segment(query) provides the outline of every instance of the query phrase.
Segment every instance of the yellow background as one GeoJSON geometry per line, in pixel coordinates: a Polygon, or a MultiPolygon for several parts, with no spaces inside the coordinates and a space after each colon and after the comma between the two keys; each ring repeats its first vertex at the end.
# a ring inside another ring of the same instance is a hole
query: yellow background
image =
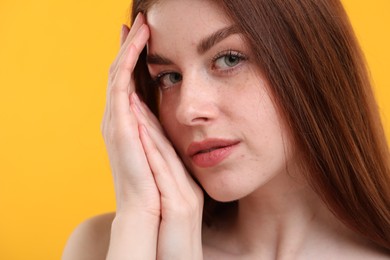
{"type": "MultiPolygon", "coordinates": [[[[105,101],[105,92],[108,68],[118,49],[121,23],[128,23],[129,0],[105,1],[77,0],[27,0],[23,1],[0,0],[0,194],[0,259],[8,260],[19,259],[59,259],[67,237],[77,224],[88,217],[115,209],[114,194],[108,162],[100,132],[100,124],[105,101]]],[[[389,77],[390,59],[390,15],[390,0],[343,0],[347,9],[369,63],[381,112],[388,137],[390,133],[390,81],[389,77]]]]}

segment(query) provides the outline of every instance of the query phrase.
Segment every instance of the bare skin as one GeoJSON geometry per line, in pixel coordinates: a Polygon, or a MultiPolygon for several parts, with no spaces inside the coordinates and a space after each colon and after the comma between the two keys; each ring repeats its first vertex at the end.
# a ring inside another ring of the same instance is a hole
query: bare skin
{"type": "MultiPolygon", "coordinates": [[[[86,221],[79,225],[70,238],[64,251],[62,258],[64,260],[70,259],[95,260],[105,260],[109,248],[110,232],[112,222],[115,217],[115,213],[109,213],[97,216],[86,221]]],[[[380,249],[369,243],[357,237],[339,223],[340,230],[337,233],[344,233],[347,239],[340,244],[335,243],[332,249],[327,245],[323,245],[323,251],[313,251],[311,255],[307,255],[307,257],[290,255],[285,257],[264,258],[267,259],[320,259],[361,260],[373,259],[381,260],[389,259],[388,255],[380,249]]],[[[228,234],[227,230],[220,230],[220,231],[204,229],[203,240],[203,251],[204,255],[203,259],[217,260],[224,259],[228,260],[241,259],[260,259],[255,254],[251,255],[242,255],[237,252],[232,252],[232,248],[235,244],[234,240],[230,238],[226,239],[228,234]]],[[[321,227],[317,227],[316,230],[321,231],[321,227]]]]}
{"type": "Polygon", "coordinates": [[[276,111],[267,91],[267,83],[251,60],[252,54],[240,35],[234,33],[218,40],[201,53],[198,46],[216,32],[232,25],[219,8],[205,0],[200,1],[184,0],[168,0],[151,7],[148,13],[148,21],[140,14],[131,29],[125,28],[121,39],[122,47],[111,68],[107,94],[107,105],[102,125],[102,130],[110,159],[116,193],[117,211],[88,220],[80,225],[71,236],[65,249],[63,259],[260,259],[389,259],[388,255],[347,228],[336,219],[304,181],[296,164],[297,157],[290,145],[288,132],[276,111]],[[150,62],[148,66],[150,74],[158,79],[160,90],[160,119],[156,119],[134,93],[135,88],[132,75],[138,56],[147,43],[149,56],[168,58],[170,62],[163,64],[150,62]],[[215,166],[200,167],[186,152],[191,143],[212,138],[235,140],[235,147],[231,155],[215,166]],[[195,178],[212,197],[221,201],[240,200],[237,218],[225,219],[222,226],[202,227],[203,194],[200,188],[191,178],[195,178]],[[167,136],[162,133],[161,121],[167,136]]]}

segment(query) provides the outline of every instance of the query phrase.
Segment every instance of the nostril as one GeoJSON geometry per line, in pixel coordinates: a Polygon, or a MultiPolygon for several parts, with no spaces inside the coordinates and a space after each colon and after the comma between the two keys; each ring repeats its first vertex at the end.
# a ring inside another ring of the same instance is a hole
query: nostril
{"type": "Polygon", "coordinates": [[[198,118],[194,118],[193,121],[209,121],[209,118],[205,117],[196,117],[198,118]]]}
{"type": "Polygon", "coordinates": [[[190,125],[203,124],[210,121],[212,116],[212,115],[206,106],[197,106],[193,104],[189,104],[178,107],[177,113],[177,117],[178,121],[185,125],[190,125]]]}

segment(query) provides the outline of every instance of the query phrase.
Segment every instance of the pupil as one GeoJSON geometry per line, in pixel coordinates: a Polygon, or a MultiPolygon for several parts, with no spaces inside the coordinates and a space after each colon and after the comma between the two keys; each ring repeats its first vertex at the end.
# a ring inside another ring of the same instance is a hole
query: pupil
{"type": "Polygon", "coordinates": [[[227,62],[228,64],[233,65],[237,62],[237,57],[231,55],[227,57],[227,62]]]}
{"type": "Polygon", "coordinates": [[[181,75],[177,73],[174,73],[170,75],[170,80],[173,82],[177,82],[181,80],[181,75]]]}

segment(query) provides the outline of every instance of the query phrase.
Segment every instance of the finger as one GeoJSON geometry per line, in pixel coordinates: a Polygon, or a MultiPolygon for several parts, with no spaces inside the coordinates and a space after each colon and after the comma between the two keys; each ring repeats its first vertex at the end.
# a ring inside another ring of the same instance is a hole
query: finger
{"type": "Polygon", "coordinates": [[[114,62],[114,64],[116,64],[118,60],[118,57],[121,57],[125,50],[127,45],[129,45],[131,40],[139,29],[145,22],[145,19],[143,14],[141,13],[139,13],[136,17],[130,29],[126,25],[123,33],[123,37],[121,37],[121,48],[117,56],[117,58],[114,62]]]}
{"type": "Polygon", "coordinates": [[[126,28],[124,33],[123,31],[123,39],[121,36],[121,47],[114,61],[111,66],[110,71],[112,72],[111,75],[115,75],[115,70],[116,72],[119,63],[128,46],[132,43],[132,40],[135,36],[142,25],[145,24],[145,19],[142,13],[139,13],[136,18],[128,33],[126,35],[126,28]]]}
{"type": "Polygon", "coordinates": [[[190,186],[193,181],[192,177],[190,176],[180,158],[177,154],[172,145],[164,135],[159,131],[153,128],[148,127],[149,131],[148,132],[150,137],[164,160],[171,170],[172,175],[177,182],[180,190],[185,192],[189,190],[190,186]]]}
{"type": "Polygon", "coordinates": [[[139,128],[141,142],[143,146],[148,162],[153,174],[155,181],[162,196],[170,199],[177,198],[177,185],[175,181],[171,176],[169,167],[166,162],[161,155],[160,151],[157,148],[151,138],[145,126],[141,124],[139,128]]]}
{"type": "Polygon", "coordinates": [[[135,99],[136,94],[132,94],[131,97],[132,101],[131,106],[136,118],[140,125],[144,125],[148,130],[149,135],[155,146],[160,153],[162,158],[166,161],[166,163],[169,168],[171,173],[180,185],[179,186],[181,190],[188,190],[189,186],[186,185],[193,181],[189,174],[187,172],[181,160],[178,156],[172,145],[159,128],[153,126],[150,120],[144,116],[140,109],[139,105],[135,99]]]}
{"type": "MultiPolygon", "coordinates": [[[[203,193],[199,186],[197,185],[184,169],[183,165],[179,163],[177,167],[173,169],[169,162],[172,160],[167,160],[167,156],[160,149],[151,134],[144,125],[140,124],[140,137],[149,165],[151,169],[157,186],[161,195],[161,200],[167,208],[171,210],[177,208],[178,203],[182,207],[186,205],[190,205],[189,210],[197,209],[197,208],[201,209],[203,201],[203,193]]],[[[178,158],[174,156],[172,159],[178,162],[180,162],[178,158]]],[[[184,212],[181,209],[180,212],[184,212]]],[[[166,214],[163,211],[162,214],[166,214]]]]}
{"type": "MultiPolygon", "coordinates": [[[[110,117],[110,95],[111,83],[109,79],[108,81],[106,91],[106,98],[104,111],[103,118],[101,124],[101,132],[103,136],[104,140],[105,139],[107,131],[107,127],[109,123],[110,117]]],[[[111,75],[108,76],[111,77],[111,75]]]]}
{"type": "Polygon", "coordinates": [[[119,62],[114,70],[114,81],[117,76],[118,76],[118,72],[121,70],[125,69],[128,77],[131,74],[135,66],[139,56],[143,49],[145,47],[150,34],[148,26],[144,24],[138,30],[131,42],[131,44],[127,45],[127,47],[125,51],[121,57],[120,56],[119,62]],[[136,59],[129,59],[128,53],[130,48],[133,48],[130,46],[132,46],[136,49],[137,53],[137,55],[136,59]],[[129,68],[130,70],[130,74],[128,73],[129,68]]]}
{"type": "Polygon", "coordinates": [[[121,46],[125,43],[125,39],[126,40],[130,30],[129,27],[126,27],[128,26],[123,24],[121,30],[120,42],[120,46],[121,46]]]}
{"type": "Polygon", "coordinates": [[[139,123],[145,125],[148,129],[152,130],[148,132],[152,134],[156,132],[156,133],[160,133],[159,136],[161,139],[165,144],[171,151],[172,149],[171,154],[176,154],[171,144],[168,140],[163,133],[162,128],[158,121],[157,122],[152,119],[154,118],[150,118],[142,106],[140,101],[136,93],[131,93],[130,98],[131,106],[134,113],[139,123]]]}
{"type": "Polygon", "coordinates": [[[134,83],[132,79],[132,74],[135,66],[137,62],[139,56],[142,49],[140,46],[145,45],[148,39],[149,35],[149,30],[146,25],[140,27],[138,34],[135,37],[134,44],[129,45],[127,51],[124,55],[124,58],[118,66],[118,70],[114,79],[110,93],[110,101],[111,117],[113,114],[120,115],[120,113],[127,113],[130,107],[129,100],[129,93],[134,92],[135,88],[134,83]]]}
{"type": "MultiPolygon", "coordinates": [[[[130,45],[134,45],[139,52],[140,53],[141,53],[146,44],[147,41],[149,37],[150,32],[149,31],[149,27],[145,24],[143,24],[138,30],[134,36],[135,37],[132,37],[130,42],[129,45],[127,45],[127,43],[124,44],[124,46],[129,46],[130,45]]],[[[117,64],[114,66],[116,66],[113,70],[113,74],[115,78],[115,76],[120,68],[121,63],[126,59],[126,55],[122,55],[119,59],[117,64]]]]}
{"type": "Polygon", "coordinates": [[[131,105],[132,109],[139,123],[145,125],[149,130],[149,134],[152,135],[152,139],[157,143],[155,144],[161,144],[156,147],[161,147],[160,153],[167,154],[172,155],[178,156],[177,155],[172,145],[168,139],[167,139],[163,133],[162,128],[159,123],[154,122],[147,114],[142,107],[139,99],[135,92],[130,95],[131,105]]]}
{"type": "MultiPolygon", "coordinates": [[[[122,56],[125,49],[126,48],[121,48],[119,53],[118,54],[116,59],[111,66],[108,85],[106,93],[106,104],[104,112],[103,119],[101,125],[101,131],[103,134],[106,132],[110,113],[109,114],[110,102],[110,91],[111,91],[110,87],[114,78],[115,78],[115,72],[117,71],[116,66],[117,68],[117,62],[121,56],[122,56]]],[[[127,39],[129,38],[129,34],[130,30],[127,26],[123,24],[122,26],[120,38],[120,43],[122,47],[127,39]]],[[[139,27],[144,23],[144,18],[142,14],[138,14],[134,22],[132,27],[133,31],[138,31],[139,27]]],[[[131,37],[134,33],[130,36],[131,37]]]]}
{"type": "Polygon", "coordinates": [[[104,138],[105,136],[105,135],[107,127],[106,128],[108,118],[107,103],[106,101],[106,105],[103,113],[103,116],[100,126],[101,135],[102,134],[104,138]]]}
{"type": "Polygon", "coordinates": [[[106,98],[104,111],[103,118],[101,124],[101,132],[103,136],[104,138],[107,131],[107,126],[109,125],[110,117],[110,97],[111,83],[109,79],[108,81],[106,91],[106,98]]]}
{"type": "Polygon", "coordinates": [[[145,18],[143,14],[142,13],[138,13],[133,23],[129,32],[124,40],[123,44],[127,44],[126,45],[130,44],[131,39],[135,36],[136,33],[143,24],[145,24],[145,18]]]}
{"type": "Polygon", "coordinates": [[[123,116],[125,117],[129,116],[130,112],[130,104],[128,100],[129,91],[129,87],[131,80],[132,65],[137,58],[137,52],[134,46],[130,45],[128,48],[128,53],[125,54],[127,59],[123,63],[121,66],[121,70],[119,70],[117,75],[113,83],[109,93],[110,102],[109,106],[110,116],[112,120],[116,119],[120,122],[124,119],[123,116]]]}
{"type": "Polygon", "coordinates": [[[138,109],[139,112],[146,118],[151,121],[150,122],[152,127],[159,131],[164,132],[164,131],[159,121],[156,117],[150,110],[145,103],[144,103],[139,99],[138,95],[135,92],[131,94],[130,99],[131,97],[131,102],[133,102],[138,109]]]}

